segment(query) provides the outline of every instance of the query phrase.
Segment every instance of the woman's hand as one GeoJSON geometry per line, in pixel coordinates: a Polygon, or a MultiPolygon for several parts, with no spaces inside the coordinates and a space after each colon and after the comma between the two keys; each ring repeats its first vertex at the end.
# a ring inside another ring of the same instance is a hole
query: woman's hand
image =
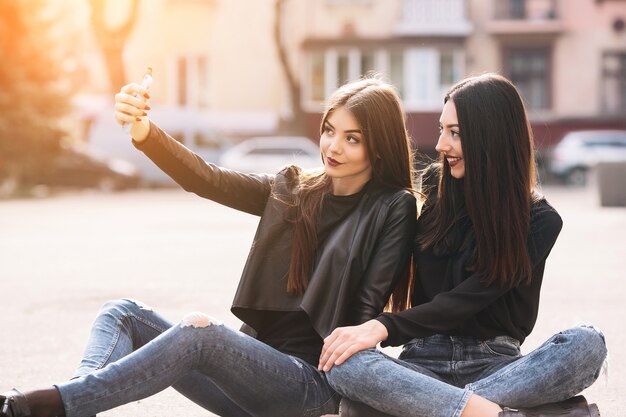
{"type": "Polygon", "coordinates": [[[334,365],[339,365],[346,361],[353,354],[366,349],[375,347],[380,342],[386,340],[388,333],[386,327],[380,322],[376,320],[370,320],[358,326],[341,327],[334,330],[329,336],[324,339],[324,344],[319,362],[318,369],[325,372],[329,371],[334,365]]]}
{"type": "Polygon", "coordinates": [[[150,128],[149,120],[147,117],[147,111],[151,109],[148,103],[149,95],[146,89],[135,83],[131,83],[122,87],[119,93],[115,95],[115,103],[114,112],[115,118],[118,124],[122,125],[126,123],[131,123],[132,125],[130,133],[135,141],[140,142],[147,138],[150,128]]]}

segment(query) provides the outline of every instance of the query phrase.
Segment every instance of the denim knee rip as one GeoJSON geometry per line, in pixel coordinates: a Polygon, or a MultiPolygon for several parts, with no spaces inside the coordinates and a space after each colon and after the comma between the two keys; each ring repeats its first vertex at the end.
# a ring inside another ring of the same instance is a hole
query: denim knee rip
{"type": "Polygon", "coordinates": [[[223,324],[222,322],[206,314],[199,312],[193,312],[186,315],[182,320],[181,324],[181,328],[188,327],[190,326],[196,328],[204,328],[212,325],[216,325],[218,326],[223,324]]]}

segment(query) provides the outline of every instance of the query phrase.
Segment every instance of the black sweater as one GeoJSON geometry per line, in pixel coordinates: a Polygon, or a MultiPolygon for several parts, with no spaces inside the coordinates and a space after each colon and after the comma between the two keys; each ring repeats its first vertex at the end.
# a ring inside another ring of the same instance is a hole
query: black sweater
{"type": "MultiPolygon", "coordinates": [[[[414,250],[415,271],[415,284],[412,296],[412,308],[399,313],[383,313],[377,318],[388,330],[388,337],[382,346],[397,346],[416,338],[439,334],[475,337],[480,340],[485,340],[501,335],[510,336],[522,342],[533,328],[537,317],[540,291],[546,259],[553,246],[562,227],[562,219],[545,199],[541,199],[532,205],[528,248],[533,268],[531,284],[522,284],[512,289],[503,289],[497,285],[487,286],[482,282],[480,274],[469,272],[467,268],[476,246],[471,244],[455,253],[437,256],[432,250],[421,250],[417,244],[414,250]]],[[[471,225],[465,224],[465,233],[469,232],[471,225]]]]}

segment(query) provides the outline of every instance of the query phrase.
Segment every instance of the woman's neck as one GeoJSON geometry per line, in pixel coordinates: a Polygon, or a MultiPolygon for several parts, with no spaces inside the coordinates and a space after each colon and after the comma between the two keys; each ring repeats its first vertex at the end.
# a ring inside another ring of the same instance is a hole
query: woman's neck
{"type": "Polygon", "coordinates": [[[336,196],[347,196],[356,194],[361,191],[370,180],[372,178],[367,178],[361,181],[357,181],[341,179],[337,179],[333,178],[331,184],[331,193],[336,196]]]}

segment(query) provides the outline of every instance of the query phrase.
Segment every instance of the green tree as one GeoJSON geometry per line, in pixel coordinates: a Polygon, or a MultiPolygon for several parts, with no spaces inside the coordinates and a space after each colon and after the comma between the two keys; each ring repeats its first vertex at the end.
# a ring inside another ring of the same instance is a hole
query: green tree
{"type": "Polygon", "coordinates": [[[54,37],[55,30],[62,24],[46,0],[0,0],[0,56],[2,63],[0,67],[0,179],[12,178],[20,182],[34,170],[43,169],[60,147],[60,142],[65,134],[60,125],[61,118],[70,110],[70,90],[67,79],[62,69],[62,58],[59,53],[58,40],[54,37]]]}

